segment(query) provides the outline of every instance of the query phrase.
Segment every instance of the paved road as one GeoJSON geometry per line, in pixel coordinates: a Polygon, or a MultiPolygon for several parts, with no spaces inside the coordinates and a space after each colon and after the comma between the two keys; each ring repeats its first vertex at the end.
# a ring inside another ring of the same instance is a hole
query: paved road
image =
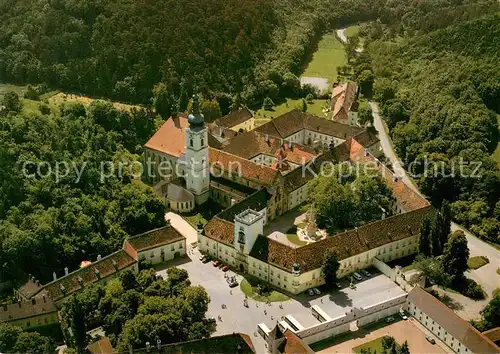
{"type": "Polygon", "coordinates": [[[337,35],[342,42],[347,43],[347,37],[345,33],[345,29],[338,29],[336,32],[337,35]]]}
{"type": "MultiPolygon", "coordinates": [[[[204,286],[211,299],[207,316],[216,318],[222,315],[222,321],[217,321],[215,336],[235,332],[242,332],[250,335],[258,353],[266,353],[265,341],[259,336],[254,336],[258,323],[265,323],[271,330],[275,325],[277,320],[286,315],[290,314],[305,327],[319,323],[311,314],[311,305],[318,305],[332,318],[339,316],[348,311],[353,307],[366,307],[405,293],[401,288],[384,275],[374,273],[373,277],[357,283],[356,289],[350,289],[346,280],[341,281],[343,288],[330,294],[325,292],[318,296],[310,296],[306,294],[297,295],[287,301],[282,302],[283,309],[279,307],[279,303],[274,303],[270,306],[248,299],[249,308],[243,307],[244,294],[239,287],[232,288],[232,294],[224,278],[224,273],[210,263],[204,264],[199,260],[199,250],[190,248],[187,257],[170,263],[169,266],[175,266],[187,270],[192,284],[204,286]],[[222,309],[222,304],[226,305],[227,309],[222,309]]],[[[230,271],[226,274],[235,275],[240,284],[243,277],[230,271]]],[[[157,272],[166,278],[166,268],[157,272]]]]}
{"type": "MultiPolygon", "coordinates": [[[[488,257],[490,262],[489,264],[478,269],[469,272],[470,277],[480,283],[490,297],[492,291],[496,288],[500,286],[500,276],[495,272],[500,266],[500,251],[479,239],[471,233],[455,223],[451,223],[452,231],[459,230],[463,230],[467,238],[471,256],[475,256],[482,255],[488,257]]],[[[391,162],[396,174],[403,178],[403,181],[415,191],[422,195],[411,179],[409,178],[393,148],[392,142],[383,123],[377,103],[371,101],[369,104],[372,110],[374,119],[374,125],[378,132],[381,145],[385,155],[391,162]]]]}
{"type": "Polygon", "coordinates": [[[191,244],[197,241],[197,231],[184,219],[179,215],[175,213],[171,212],[167,212],[165,215],[165,219],[170,221],[171,225],[184,236],[187,240],[186,239],[187,244],[191,244]]]}
{"type": "MultiPolygon", "coordinates": [[[[345,33],[345,29],[338,29],[336,32],[337,36],[342,42],[347,43],[347,37],[345,33]]],[[[361,53],[363,50],[362,46],[355,49],[357,53],[361,53]]]]}

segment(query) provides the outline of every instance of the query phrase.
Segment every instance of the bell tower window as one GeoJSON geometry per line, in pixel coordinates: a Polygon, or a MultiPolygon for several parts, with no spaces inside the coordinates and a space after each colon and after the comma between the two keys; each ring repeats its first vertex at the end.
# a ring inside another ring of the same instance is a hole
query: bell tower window
{"type": "Polygon", "coordinates": [[[190,146],[193,147],[193,139],[190,139],[190,146]]]}
{"type": "Polygon", "coordinates": [[[239,243],[243,243],[244,245],[245,241],[245,234],[243,230],[240,230],[238,234],[238,241],[239,243]]]}
{"type": "Polygon", "coordinates": [[[204,140],[205,139],[201,138],[201,145],[203,148],[204,144],[204,140]]]}

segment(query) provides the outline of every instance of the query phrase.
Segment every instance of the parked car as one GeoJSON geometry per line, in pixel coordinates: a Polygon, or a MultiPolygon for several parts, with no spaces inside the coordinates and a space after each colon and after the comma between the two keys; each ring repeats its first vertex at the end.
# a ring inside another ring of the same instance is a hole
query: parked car
{"type": "Polygon", "coordinates": [[[435,339],[429,336],[426,336],[426,340],[430,343],[434,345],[436,342],[437,341],[433,340],[435,339]]]}
{"type": "Polygon", "coordinates": [[[321,292],[318,288],[314,288],[312,289],[313,291],[316,295],[320,295],[321,293],[321,292]]]}
{"type": "Polygon", "coordinates": [[[390,316],[391,317],[387,317],[385,320],[386,323],[390,323],[394,321],[395,320],[394,317],[390,316]]]}
{"type": "Polygon", "coordinates": [[[205,320],[206,324],[208,324],[212,325],[216,323],[216,319],[214,317],[210,317],[205,320]]]}
{"type": "Polygon", "coordinates": [[[214,267],[217,267],[220,263],[220,261],[216,260],[215,259],[212,263],[214,267]]]}
{"type": "Polygon", "coordinates": [[[371,273],[364,269],[360,271],[362,272],[361,273],[367,277],[371,277],[371,273]]]}
{"type": "Polygon", "coordinates": [[[226,264],[222,269],[222,271],[226,272],[227,270],[228,272],[229,268],[226,264]]]}
{"type": "Polygon", "coordinates": [[[403,320],[407,320],[408,318],[404,312],[400,312],[399,314],[400,316],[403,320]]]}
{"type": "Polygon", "coordinates": [[[314,296],[314,291],[312,289],[308,289],[307,291],[310,296],[314,296]]]}
{"type": "Polygon", "coordinates": [[[199,260],[203,262],[205,259],[206,258],[205,255],[201,254],[203,255],[200,255],[199,260]]]}
{"type": "Polygon", "coordinates": [[[353,276],[356,280],[360,281],[364,278],[358,273],[356,272],[352,274],[354,275],[353,276]]]}
{"type": "Polygon", "coordinates": [[[210,262],[211,259],[210,256],[205,256],[205,257],[202,261],[202,263],[206,263],[210,262]]]}

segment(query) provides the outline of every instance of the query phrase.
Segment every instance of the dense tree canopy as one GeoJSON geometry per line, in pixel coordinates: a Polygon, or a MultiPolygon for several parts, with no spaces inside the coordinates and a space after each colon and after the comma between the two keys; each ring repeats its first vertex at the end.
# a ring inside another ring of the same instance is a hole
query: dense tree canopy
{"type": "Polygon", "coordinates": [[[10,112],[7,117],[0,118],[0,160],[2,167],[0,174],[0,255],[5,276],[15,277],[22,273],[30,273],[43,281],[49,280],[53,271],[62,274],[64,266],[73,269],[83,260],[94,260],[99,254],[104,255],[112,252],[120,247],[126,235],[136,234],[164,225],[164,205],[151,190],[141,186],[131,179],[130,164],[139,158],[135,153],[136,145],[142,145],[154,131],[154,116],[146,110],[139,110],[129,113],[118,111],[110,104],[96,101],[86,111],[82,106],[76,105],[63,107],[60,115],[29,115],[10,112]],[[124,167],[121,174],[118,168],[121,161],[124,167]],[[108,168],[113,163],[115,171],[108,168]],[[56,176],[58,165],[60,174],[56,176]]]}
{"type": "Polygon", "coordinates": [[[354,173],[345,179],[339,178],[346,171],[338,172],[343,166],[339,165],[334,168],[338,171],[333,173],[333,178],[329,172],[320,175],[310,182],[311,194],[316,214],[316,219],[319,227],[328,229],[330,233],[333,233],[358,226],[361,224],[382,218],[384,214],[387,216],[391,209],[390,204],[392,193],[378,173],[371,176],[362,174],[356,177],[354,173]]]}
{"type": "Polygon", "coordinates": [[[19,327],[4,323],[0,324],[0,351],[4,353],[46,353],[53,352],[56,347],[50,338],[41,335],[35,332],[25,332],[19,327]]]}
{"type": "MultiPolygon", "coordinates": [[[[160,83],[165,91],[162,108],[172,109],[172,103],[184,103],[195,88],[209,94],[209,99],[240,93],[247,103],[260,102],[267,96],[274,100],[276,95],[292,96],[297,94],[296,80],[313,51],[318,40],[325,31],[353,23],[381,18],[380,32],[428,31],[460,19],[472,18],[486,11],[486,6],[474,5],[478,1],[468,0],[387,1],[341,0],[288,0],[278,1],[256,0],[159,1],[149,0],[89,0],[25,1],[5,0],[0,5],[0,81],[23,83],[44,83],[57,88],[134,102],[150,103],[153,87],[160,83]],[[403,18],[403,25],[399,26],[395,19],[403,18]]],[[[179,109],[184,112],[185,105],[180,104],[179,109]]],[[[225,114],[227,107],[220,107],[225,114]]]]}
{"type": "Polygon", "coordinates": [[[212,328],[205,318],[210,300],[206,291],[201,286],[191,286],[186,270],[175,268],[168,268],[166,281],[155,274],[154,270],[144,270],[138,274],[128,271],[121,273],[118,279],[113,279],[105,285],[95,285],[67,300],[63,305],[62,314],[74,333],[77,328],[90,328],[98,317],[106,334],[120,351],[128,351],[130,345],[134,348],[142,348],[146,346],[146,342],[155,343],[158,338],[163,344],[205,338],[210,335],[212,328]],[[82,310],[83,317],[74,313],[76,307],[82,310]]]}
{"type": "MultiPolygon", "coordinates": [[[[497,163],[490,156],[497,145],[499,136],[497,118],[500,113],[499,67],[500,61],[498,54],[500,30],[500,17],[495,14],[483,18],[461,23],[464,19],[475,18],[487,5],[493,11],[499,4],[477,1],[457,1],[457,6],[446,11],[435,11],[442,16],[443,26],[429,25],[426,30],[401,32],[401,29],[416,21],[411,13],[403,18],[399,27],[393,26],[394,21],[380,21],[372,24],[365,52],[356,59],[354,72],[363,83],[366,70],[371,70],[375,75],[374,96],[380,103],[382,112],[390,129],[396,149],[424,193],[438,206],[445,200],[450,202],[449,212],[455,220],[470,228],[478,236],[499,243],[500,221],[496,212],[500,196],[500,172],[497,163]],[[403,36],[404,40],[393,40],[396,35],[403,36]]],[[[438,18],[435,14],[429,14],[421,24],[425,24],[438,18]]],[[[448,232],[442,229],[441,235],[445,238],[448,232]]]]}

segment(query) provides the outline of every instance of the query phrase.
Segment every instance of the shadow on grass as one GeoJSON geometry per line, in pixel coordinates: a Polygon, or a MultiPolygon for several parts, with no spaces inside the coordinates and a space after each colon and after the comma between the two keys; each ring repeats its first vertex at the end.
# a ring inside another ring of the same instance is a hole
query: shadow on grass
{"type": "MultiPolygon", "coordinates": [[[[313,351],[317,352],[339,344],[349,340],[354,339],[364,338],[372,332],[378,329],[388,326],[384,319],[359,329],[357,331],[344,333],[337,336],[331,337],[315,343],[311,344],[310,346],[313,351]]],[[[395,316],[395,321],[390,323],[391,325],[402,320],[396,317],[395,316]]]]}

